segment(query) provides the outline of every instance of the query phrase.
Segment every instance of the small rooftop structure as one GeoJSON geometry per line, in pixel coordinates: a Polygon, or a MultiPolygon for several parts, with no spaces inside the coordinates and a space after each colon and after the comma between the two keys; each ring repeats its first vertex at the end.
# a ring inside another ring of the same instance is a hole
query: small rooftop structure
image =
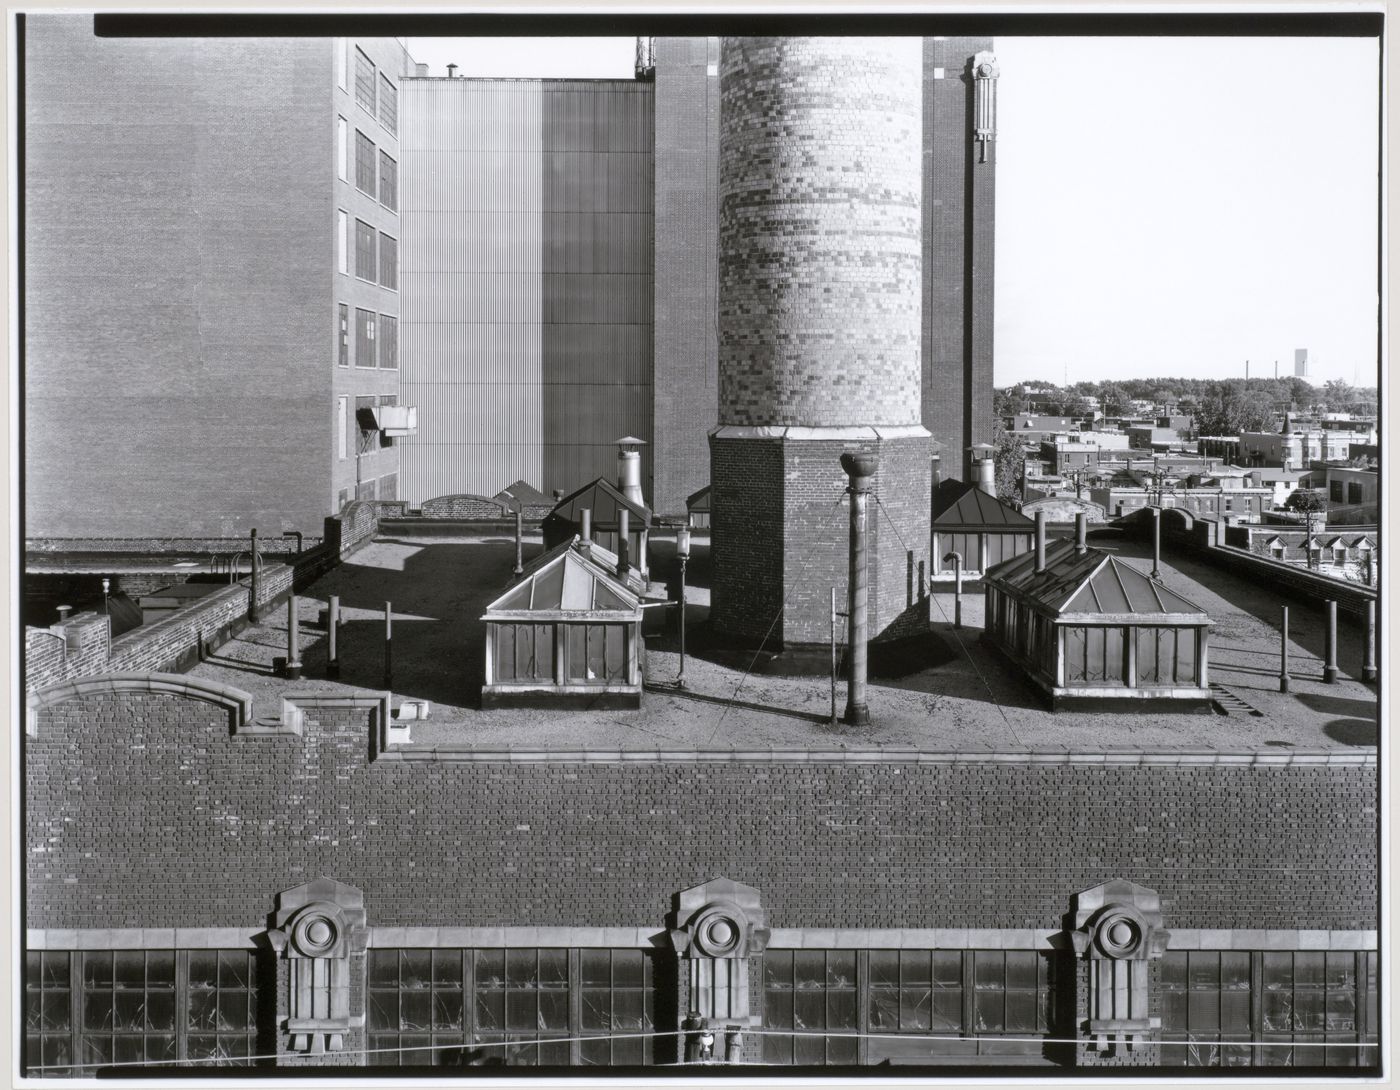
{"type": "Polygon", "coordinates": [[[944,563],[943,556],[956,552],[961,558],[964,573],[985,571],[991,566],[1031,549],[1035,523],[1002,500],[971,483],[951,479],[941,482],[934,494],[932,529],[932,575],[936,578],[953,573],[953,562],[944,563]]]}
{"type": "Polygon", "coordinates": [[[641,599],[630,585],[605,566],[607,557],[583,549],[577,537],[550,549],[530,563],[513,586],[489,605],[482,619],[486,624],[486,669],[482,695],[483,707],[515,706],[639,708],[642,685],[641,599]]]}
{"type": "Polygon", "coordinates": [[[688,520],[688,525],[692,528],[706,528],[710,527],[711,509],[711,486],[707,485],[688,496],[686,501],[688,520]]]}
{"type": "Polygon", "coordinates": [[[647,546],[652,515],[650,508],[644,504],[628,498],[618,487],[605,478],[599,477],[560,500],[541,524],[547,550],[584,532],[584,511],[590,512],[589,539],[614,552],[618,550],[619,529],[623,511],[628,515],[628,560],[645,572],[647,565],[647,546]]]}
{"type": "Polygon", "coordinates": [[[518,480],[496,494],[493,498],[507,505],[511,511],[519,510],[525,518],[545,518],[553,508],[555,501],[524,480],[518,480]]]}
{"type": "Polygon", "coordinates": [[[1075,707],[1091,708],[1113,699],[1157,702],[1164,707],[1200,708],[1209,704],[1208,638],[1211,619],[1193,603],[1123,560],[1084,544],[1082,522],[1075,541],[1059,540],[1047,544],[1041,535],[1033,552],[1011,558],[983,574],[986,602],[985,637],[1023,669],[1056,710],[1075,707]]]}

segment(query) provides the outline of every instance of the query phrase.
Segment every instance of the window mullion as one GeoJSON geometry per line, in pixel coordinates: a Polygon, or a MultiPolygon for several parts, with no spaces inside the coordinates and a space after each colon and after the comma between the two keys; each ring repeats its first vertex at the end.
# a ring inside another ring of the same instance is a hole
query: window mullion
{"type": "MultiPolygon", "coordinates": [[[[579,948],[569,948],[567,966],[568,982],[568,1036],[574,1039],[569,1042],[569,1066],[579,1066],[582,1062],[582,1042],[578,1039],[581,1035],[581,956],[579,948]]],[[[611,987],[611,953],[609,982],[611,987]]],[[[609,1054],[611,1058],[611,1042],[609,1042],[609,1054]]]]}
{"type": "MultiPolygon", "coordinates": [[[[869,951],[863,949],[856,952],[856,1025],[859,1035],[856,1042],[857,1050],[856,1062],[862,1066],[869,1063],[869,1043],[867,1035],[869,1031],[869,951]]],[[[933,1001],[931,996],[930,1001],[931,1006],[933,1001]]]]}
{"type": "Polygon", "coordinates": [[[187,974],[188,952],[182,949],[175,950],[175,978],[174,982],[175,992],[175,1019],[176,1055],[179,1060],[188,1059],[187,1046],[187,1009],[188,997],[187,974]]]}

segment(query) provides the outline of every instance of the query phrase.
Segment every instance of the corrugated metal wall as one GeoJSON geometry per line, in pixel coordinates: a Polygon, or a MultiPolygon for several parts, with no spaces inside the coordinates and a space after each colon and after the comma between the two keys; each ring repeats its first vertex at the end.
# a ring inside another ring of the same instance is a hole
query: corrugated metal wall
{"type": "MultiPolygon", "coordinates": [[[[419,433],[401,444],[403,496],[415,502],[453,492],[493,493],[521,477],[547,493],[615,473],[615,438],[631,433],[651,441],[652,339],[652,86],[630,81],[516,81],[409,79],[402,84],[402,387],[405,403],[419,406],[419,433]]],[[[644,487],[650,488],[650,457],[644,461],[644,487]]]]}

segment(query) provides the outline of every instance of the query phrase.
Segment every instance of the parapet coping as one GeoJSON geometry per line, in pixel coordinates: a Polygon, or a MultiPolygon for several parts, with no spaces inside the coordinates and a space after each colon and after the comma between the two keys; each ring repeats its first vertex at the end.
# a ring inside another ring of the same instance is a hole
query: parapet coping
{"type": "Polygon", "coordinates": [[[591,749],[478,748],[447,746],[427,746],[381,752],[378,761],[625,764],[645,763],[868,764],[973,765],[1000,764],[1179,767],[1216,766],[1285,767],[1294,766],[1378,766],[1375,747],[1340,750],[1326,749],[1154,750],[1107,747],[1092,751],[1054,749],[1021,751],[923,750],[912,747],[880,747],[829,749],[780,748],[711,750],[681,749],[591,749]]]}
{"type": "Polygon", "coordinates": [[[931,433],[921,425],[888,425],[860,426],[856,425],[824,426],[773,425],[769,426],[742,425],[720,425],[710,431],[710,437],[721,439],[781,439],[793,441],[852,441],[889,440],[905,438],[931,438],[931,433]]]}
{"type": "MultiPolygon", "coordinates": [[[[372,926],[367,929],[369,948],[519,948],[526,947],[635,948],[667,948],[667,931],[656,927],[544,926],[372,926]]],[[[768,942],[769,949],[938,949],[1067,950],[1071,945],[1063,929],[999,928],[902,928],[772,928],[768,942]]],[[[25,946],[29,950],[215,949],[254,949],[264,931],[259,928],[196,927],[192,928],[151,928],[27,929],[25,946]]],[[[1168,950],[1366,951],[1378,949],[1378,932],[1372,929],[1201,929],[1169,928],[1168,950]]]]}

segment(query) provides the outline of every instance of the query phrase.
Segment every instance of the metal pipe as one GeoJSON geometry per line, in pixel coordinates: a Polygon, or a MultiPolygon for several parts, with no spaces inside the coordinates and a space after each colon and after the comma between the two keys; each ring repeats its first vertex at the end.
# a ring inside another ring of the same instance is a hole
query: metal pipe
{"type": "Polygon", "coordinates": [[[592,514],[591,509],[585,508],[580,511],[580,549],[586,555],[591,554],[592,528],[592,514]]]}
{"type": "Polygon", "coordinates": [[[328,615],[328,649],[327,678],[336,680],[340,675],[340,663],[338,655],[338,629],[340,621],[340,603],[338,595],[332,595],[329,600],[328,615]]]}
{"type": "Polygon", "coordinates": [[[1324,683],[1331,684],[1336,683],[1338,676],[1337,657],[1337,602],[1333,600],[1328,600],[1325,606],[1325,640],[1323,678],[1324,683]]]}
{"type": "Polygon", "coordinates": [[[866,691],[868,668],[868,573],[866,543],[867,509],[870,484],[878,464],[878,455],[870,452],[848,452],[841,455],[841,465],[848,475],[851,506],[849,539],[848,684],[845,722],[850,725],[865,725],[870,720],[866,691]]]}
{"type": "Polygon", "coordinates": [[[283,531],[282,538],[291,537],[295,538],[296,548],[296,554],[298,557],[302,554],[303,548],[303,533],[299,531],[283,531]]]}
{"type": "Polygon", "coordinates": [[[291,593],[287,600],[287,650],[286,677],[291,680],[300,680],[302,665],[299,655],[299,623],[297,594],[291,593]]]}
{"type": "Polygon", "coordinates": [[[1087,514],[1082,511],[1076,514],[1075,525],[1075,546],[1077,554],[1084,555],[1087,551],[1087,514]]]}
{"type": "Polygon", "coordinates": [[[1047,564],[1046,515],[1044,510],[1040,509],[1035,512],[1035,574],[1045,571],[1047,564]]]}
{"type": "Polygon", "coordinates": [[[837,601],[837,588],[833,586],[831,590],[830,619],[831,681],[831,704],[830,719],[831,725],[835,726],[838,722],[837,703],[837,678],[838,670],[837,647],[837,622],[838,618],[837,601]]]}
{"type": "Polygon", "coordinates": [[[618,539],[617,562],[617,576],[625,578],[628,572],[629,562],[629,553],[630,513],[626,508],[620,508],[618,514],[618,539]]]}
{"type": "Polygon", "coordinates": [[[676,684],[678,688],[685,688],[686,602],[686,572],[688,556],[683,554],[679,557],[680,561],[680,601],[679,668],[676,684]]]}
{"type": "Polygon", "coordinates": [[[523,574],[523,518],[521,510],[517,508],[515,512],[515,561],[513,573],[517,577],[523,574]]]}
{"type": "Polygon", "coordinates": [[[383,688],[392,690],[393,684],[392,659],[392,611],[391,602],[386,601],[384,611],[385,631],[384,654],[384,671],[383,688]]]}
{"type": "Polygon", "coordinates": [[[1152,513],[1153,529],[1152,527],[1153,544],[1151,578],[1160,579],[1161,531],[1161,511],[1159,507],[1154,507],[1152,513]]]}
{"type": "Polygon", "coordinates": [[[1363,652],[1362,678],[1363,682],[1374,682],[1377,678],[1375,645],[1376,625],[1376,603],[1370,600],[1367,604],[1367,611],[1363,652]]]}
{"type": "Polygon", "coordinates": [[[1289,657],[1289,610],[1287,606],[1283,606],[1281,616],[1280,670],[1279,679],[1279,692],[1284,693],[1289,692],[1290,686],[1289,657]]]}
{"type": "Polygon", "coordinates": [[[259,566],[257,562],[257,529],[253,528],[250,533],[250,565],[251,569],[250,592],[248,615],[250,621],[257,623],[260,619],[260,612],[258,603],[259,589],[259,566]]]}
{"type": "Polygon", "coordinates": [[[954,552],[949,554],[953,560],[955,580],[955,603],[954,628],[962,628],[962,559],[960,553],[954,552]]]}

